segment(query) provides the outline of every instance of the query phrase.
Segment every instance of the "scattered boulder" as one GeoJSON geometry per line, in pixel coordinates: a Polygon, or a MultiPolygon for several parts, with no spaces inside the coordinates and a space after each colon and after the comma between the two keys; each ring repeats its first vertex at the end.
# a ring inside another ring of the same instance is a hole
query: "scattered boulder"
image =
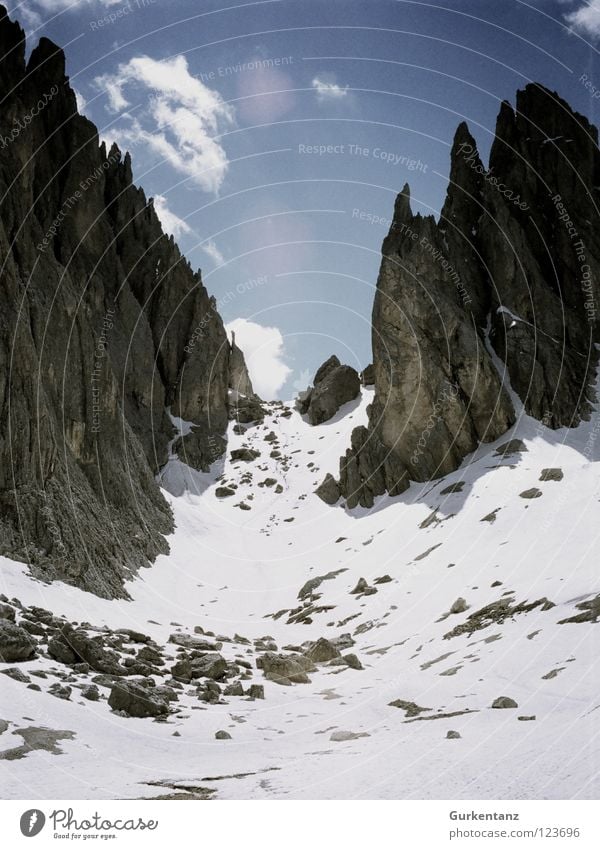
{"type": "Polygon", "coordinates": [[[232,739],[231,735],[227,732],[223,730],[218,730],[215,735],[215,739],[220,740],[228,740],[232,739]]]}
{"type": "Polygon", "coordinates": [[[322,663],[340,657],[340,651],[328,640],[324,638],[320,638],[306,653],[306,657],[315,663],[322,663]]]}
{"type": "Polygon", "coordinates": [[[0,670],[0,673],[4,674],[13,679],[21,683],[30,683],[31,679],[20,669],[16,667],[10,667],[12,668],[4,669],[0,670]]]}
{"type": "Polygon", "coordinates": [[[235,495],[235,490],[228,486],[221,486],[216,488],[215,492],[215,496],[220,499],[230,497],[235,495]]]}
{"type": "Polygon", "coordinates": [[[510,697],[503,696],[495,699],[491,706],[492,708],[497,709],[511,709],[518,708],[518,704],[510,697]]]}
{"type": "Polygon", "coordinates": [[[539,488],[534,487],[520,493],[520,497],[524,499],[534,499],[538,498],[542,496],[542,492],[539,488]]]}
{"type": "Polygon", "coordinates": [[[317,576],[308,580],[298,592],[298,599],[303,600],[314,593],[324,581],[332,580],[340,574],[347,570],[344,569],[338,569],[340,570],[333,571],[321,576],[317,576]]]}
{"type": "Polygon", "coordinates": [[[405,715],[407,718],[420,716],[418,715],[423,712],[428,712],[432,710],[431,708],[422,707],[413,702],[405,701],[407,700],[398,699],[389,703],[389,706],[393,706],[405,711],[405,715]]]}
{"type": "Polygon", "coordinates": [[[543,482],[551,481],[555,481],[557,482],[562,480],[564,476],[563,472],[561,468],[547,468],[542,470],[539,480],[543,482]]]}
{"type": "Polygon", "coordinates": [[[114,710],[123,712],[129,716],[142,718],[166,716],[168,712],[168,703],[162,698],[154,693],[152,688],[133,681],[120,681],[112,687],[107,704],[114,710]]]}
{"type": "Polygon", "coordinates": [[[242,447],[242,448],[231,450],[231,461],[238,461],[251,462],[257,459],[260,455],[260,451],[253,449],[242,447]]]}
{"type": "Polygon", "coordinates": [[[83,697],[90,701],[97,701],[100,699],[100,695],[97,685],[91,684],[86,686],[82,689],[81,693],[83,697]]]}
{"type": "Polygon", "coordinates": [[[357,670],[363,670],[364,667],[362,665],[356,654],[351,653],[344,655],[343,654],[342,659],[346,664],[349,668],[357,670]]]}
{"type": "Polygon", "coordinates": [[[73,650],[59,637],[53,637],[48,644],[48,654],[54,659],[61,663],[68,665],[74,664],[77,660],[77,656],[73,650]]]}
{"type": "Polygon", "coordinates": [[[9,663],[25,661],[35,656],[35,643],[27,632],[21,627],[6,619],[0,619],[0,662],[9,663]]]}
{"type": "Polygon", "coordinates": [[[70,700],[72,689],[70,686],[64,686],[58,683],[53,683],[48,689],[48,693],[49,693],[57,698],[64,700],[70,700]]]}
{"type": "Polygon", "coordinates": [[[256,699],[264,699],[264,687],[265,686],[261,685],[254,684],[250,686],[248,693],[249,698],[253,700],[256,699]]]}
{"type": "Polygon", "coordinates": [[[65,625],[61,633],[60,640],[67,645],[76,656],[77,661],[82,661],[89,664],[90,668],[97,672],[113,675],[127,675],[127,669],[119,663],[119,655],[114,650],[103,647],[103,636],[90,637],[81,629],[74,629],[69,625],[65,625]]]}
{"type": "Polygon", "coordinates": [[[5,619],[14,622],[15,620],[15,609],[11,606],[7,604],[0,603],[0,619],[5,619]]]}
{"type": "Polygon", "coordinates": [[[334,505],[340,499],[340,492],[338,483],[330,473],[327,473],[327,475],[315,491],[315,494],[325,503],[329,505],[334,505]]]}
{"type": "Polygon", "coordinates": [[[256,662],[257,668],[262,669],[266,679],[278,684],[287,686],[294,683],[310,683],[307,673],[315,671],[315,667],[309,658],[300,654],[279,654],[268,652],[258,658],[256,662]]]}
{"type": "Polygon", "coordinates": [[[597,622],[600,615],[600,594],[593,599],[582,602],[576,605],[576,608],[582,611],[582,612],[572,617],[560,620],[559,620],[558,624],[580,623],[584,623],[588,622],[593,623],[597,622]]]}
{"type": "Polygon", "coordinates": [[[461,737],[460,733],[456,731],[452,730],[449,730],[446,735],[446,739],[460,739],[461,737]]]}
{"type": "Polygon", "coordinates": [[[469,609],[469,606],[464,598],[460,597],[452,604],[450,610],[450,614],[459,614],[465,612],[469,609]]]}

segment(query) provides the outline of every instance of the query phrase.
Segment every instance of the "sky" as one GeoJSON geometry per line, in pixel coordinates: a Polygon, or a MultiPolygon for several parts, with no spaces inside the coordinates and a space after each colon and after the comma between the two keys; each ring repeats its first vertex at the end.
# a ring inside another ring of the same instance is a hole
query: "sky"
{"type": "Polygon", "coordinates": [[[97,124],[101,137],[132,153],[135,180],[154,201],[166,231],[173,234],[194,268],[201,268],[205,284],[246,355],[256,390],[266,398],[290,398],[306,387],[319,364],[332,354],[361,371],[371,360],[371,312],[383,241],[391,222],[395,195],[410,183],[413,210],[438,216],[447,188],[450,147],[457,124],[466,119],[486,162],[501,100],[515,101],[515,92],[533,80],[548,86],[596,123],[600,120],[600,76],[597,69],[600,34],[600,0],[261,0],[241,3],[229,0],[25,0],[7,5],[28,31],[30,49],[43,34],[65,48],[68,73],[84,114],[97,124]]]}

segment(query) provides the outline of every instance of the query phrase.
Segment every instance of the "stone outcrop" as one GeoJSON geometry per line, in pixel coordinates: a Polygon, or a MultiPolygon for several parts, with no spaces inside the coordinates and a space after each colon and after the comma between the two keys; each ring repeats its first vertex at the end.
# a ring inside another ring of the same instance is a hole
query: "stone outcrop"
{"type": "Polygon", "coordinates": [[[360,393],[360,379],[356,370],[347,365],[342,365],[337,357],[333,355],[319,367],[314,377],[312,387],[299,395],[296,405],[300,413],[307,415],[309,422],[314,426],[330,420],[344,404],[357,398],[360,393]]]}
{"type": "Polygon", "coordinates": [[[166,410],[197,427],[174,447],[203,470],[223,453],[230,384],[242,380],[243,360],[238,349],[230,346],[214,300],[171,239],[164,234],[152,202],[133,183],[130,157],[101,143],[95,126],[77,112],[75,95],[66,75],[64,52],[43,37],[26,62],[24,33],[0,5],[0,198],[0,252],[2,264],[0,343],[0,553],[28,563],[33,572],[44,579],[61,579],[107,597],[124,595],[123,582],[168,547],[165,537],[173,528],[171,512],[155,484],[155,475],[168,458],[168,444],[175,434],[166,410]]]}
{"type": "Polygon", "coordinates": [[[506,102],[501,105],[488,170],[482,164],[473,138],[464,122],[459,127],[452,147],[449,187],[440,220],[412,213],[408,185],[397,198],[392,226],[384,242],[372,320],[373,367],[375,391],[368,427],[355,428],[347,454],[341,459],[339,487],[348,507],[372,505],[375,495],[403,493],[411,480],[423,481],[452,472],[480,443],[496,440],[514,423],[517,414],[509,393],[512,387],[525,411],[552,428],[573,426],[588,415],[599,336],[597,314],[600,292],[600,240],[597,234],[597,210],[600,197],[600,158],[597,129],[555,94],[535,83],[517,94],[516,109],[506,102]]]}

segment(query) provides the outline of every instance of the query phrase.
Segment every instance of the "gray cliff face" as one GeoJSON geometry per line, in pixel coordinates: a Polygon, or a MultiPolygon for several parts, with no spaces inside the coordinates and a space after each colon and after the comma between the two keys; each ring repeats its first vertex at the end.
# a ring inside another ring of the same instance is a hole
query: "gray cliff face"
{"type": "Polygon", "coordinates": [[[495,440],[513,424],[516,414],[505,387],[510,383],[528,413],[554,428],[575,425],[588,414],[598,337],[597,312],[600,294],[600,240],[597,234],[597,211],[600,198],[600,162],[596,129],[553,93],[534,83],[518,94],[516,110],[502,103],[488,171],[482,164],[466,124],[459,125],[452,149],[449,189],[440,220],[412,213],[408,185],[397,199],[392,227],[385,241],[372,318],[375,395],[367,428],[354,429],[351,446],[340,463],[340,490],[348,506],[371,506],[375,495],[402,493],[411,480],[422,481],[452,472],[479,443],[495,440]]]}
{"type": "Polygon", "coordinates": [[[43,38],[26,64],[24,34],[0,6],[0,169],[2,286],[0,292],[0,553],[29,563],[39,577],[64,580],[107,597],[123,595],[123,581],[168,548],[165,537],[173,528],[169,509],[155,483],[155,474],[165,461],[173,430],[166,410],[198,425],[205,439],[211,438],[211,461],[224,449],[222,435],[227,425],[230,349],[221,319],[200,280],[162,229],[151,202],[132,183],[131,162],[115,148],[107,152],[93,124],[77,113],[75,97],[67,79],[63,51],[43,38]]]}
{"type": "Polygon", "coordinates": [[[234,391],[251,398],[255,396],[255,394],[248,371],[243,353],[236,343],[234,331],[232,334],[232,339],[230,349],[230,363],[229,367],[230,381],[230,388],[234,391]]]}

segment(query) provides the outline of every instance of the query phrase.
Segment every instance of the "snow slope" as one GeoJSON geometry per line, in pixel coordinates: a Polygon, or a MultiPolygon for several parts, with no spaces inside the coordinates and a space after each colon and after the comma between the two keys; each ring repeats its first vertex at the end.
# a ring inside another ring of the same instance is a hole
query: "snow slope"
{"type": "MultiPolygon", "coordinates": [[[[149,798],[187,787],[223,798],[297,799],[310,798],[597,798],[600,791],[599,630],[594,622],[558,623],[583,612],[575,606],[600,594],[597,554],[600,523],[600,415],[572,431],[552,431],[525,416],[497,443],[483,446],[452,475],[427,485],[415,484],[399,498],[381,497],[373,510],[326,507],[312,492],[328,470],[335,474],[353,427],[364,422],[371,393],[365,390],[361,401],[347,405],[331,422],[312,428],[295,412],[286,419],[275,403],[263,423],[238,436],[231,431],[227,461],[215,464],[212,474],[198,474],[171,457],[160,479],[178,524],[169,553],[128,585],[131,601],[106,601],[61,584],[47,585],[29,578],[23,565],[2,558],[2,593],[77,621],[142,630],[164,646],[176,627],[255,639],[269,635],[279,648],[350,633],[363,670],[322,664],[307,683],[285,687],[266,680],[256,668],[250,683],[265,684],[265,700],[225,699],[227,704],[204,705],[186,691],[167,723],[124,717],[110,711],[106,701],[87,702],[75,691],[68,702],[46,692],[58,663],[47,657],[16,665],[24,671],[47,669],[40,693],[3,675],[0,699],[0,717],[10,723],[0,738],[0,754],[22,742],[17,729],[32,726],[73,732],[58,744],[61,753],[37,750],[3,764],[5,794],[13,798],[149,798]],[[317,588],[323,610],[304,623],[287,624],[289,612],[299,606],[298,593],[308,579],[340,571],[317,588]],[[475,611],[505,599],[505,615],[479,616],[480,629],[444,638],[475,611]],[[230,462],[229,451],[245,445],[262,452],[254,462],[230,462]],[[217,499],[215,489],[230,481],[239,486],[233,497],[217,499]],[[492,709],[492,702],[503,695],[517,701],[517,709],[492,709]],[[397,699],[429,710],[414,715],[390,704],[397,699]],[[527,449],[513,454],[495,450],[515,438],[527,449]],[[360,577],[378,592],[367,595],[351,594],[360,577]],[[540,480],[542,469],[562,469],[563,480],[540,480]],[[549,601],[527,611],[513,608],[542,599],[549,601]],[[218,729],[229,731],[232,740],[215,740],[218,729]],[[282,456],[272,458],[271,431],[282,456]],[[282,487],[258,486],[269,477],[282,487]],[[535,487],[540,497],[520,497],[535,487]],[[447,731],[459,732],[460,738],[446,739],[447,731]]],[[[247,648],[253,666],[258,655],[247,648]]]]}

